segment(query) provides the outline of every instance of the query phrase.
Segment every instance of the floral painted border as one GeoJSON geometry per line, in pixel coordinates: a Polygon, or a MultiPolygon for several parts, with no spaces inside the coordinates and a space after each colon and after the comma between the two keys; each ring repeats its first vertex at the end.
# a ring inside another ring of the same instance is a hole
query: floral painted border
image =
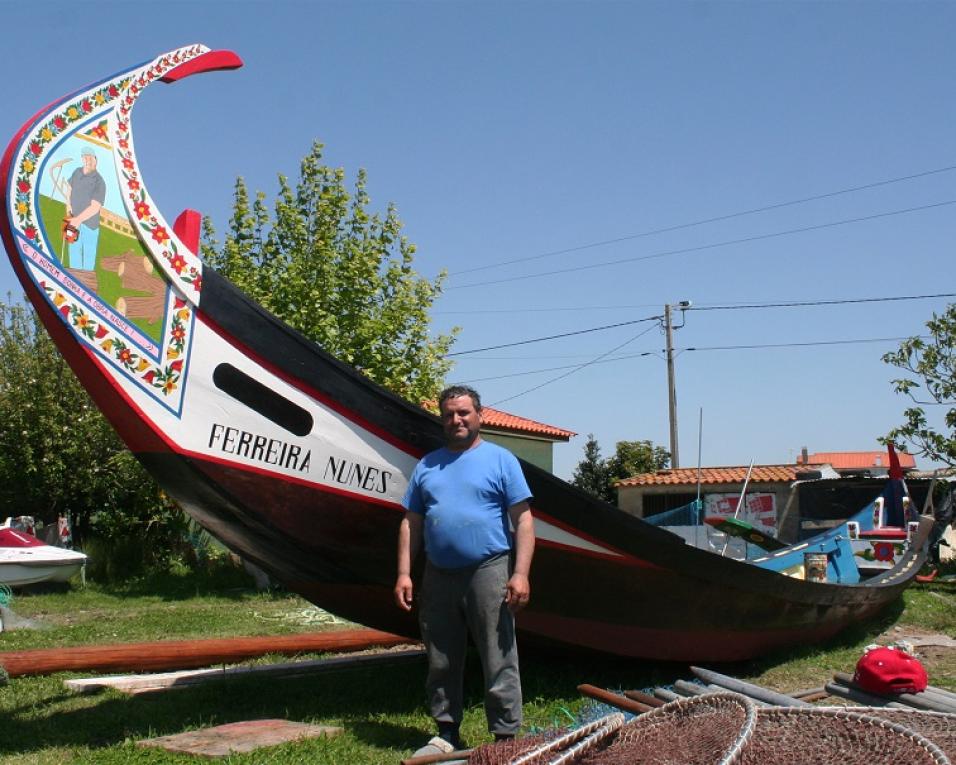
{"type": "Polygon", "coordinates": [[[39,285],[66,322],[92,345],[96,346],[128,374],[139,379],[146,386],[150,386],[165,395],[171,394],[179,387],[184,365],[183,353],[185,349],[187,337],[187,327],[192,317],[192,313],[184,299],[175,297],[165,345],[168,364],[157,367],[133,345],[111,330],[107,324],[56,285],[40,280],[39,285]]]}
{"type": "Polygon", "coordinates": [[[156,363],[110,323],[97,316],[89,309],[90,297],[80,285],[52,283],[34,273],[34,278],[51,303],[78,336],[153,395],[176,407],[171,398],[180,399],[186,356],[194,314],[187,300],[177,293],[188,286],[194,293],[192,302],[197,304],[201,283],[201,260],[183,248],[169,234],[165,221],[151,211],[152,202],[143,187],[133,152],[129,121],[130,109],[143,88],[169,70],[208,51],[203,45],[194,45],[158,57],[152,63],[65,101],[33,127],[24,139],[13,180],[12,210],[19,232],[38,253],[43,256],[45,243],[34,206],[39,190],[39,175],[43,159],[54,145],[76,130],[76,125],[101,113],[106,116],[94,125],[87,133],[107,144],[112,126],[115,143],[113,149],[119,159],[130,219],[135,215],[142,228],[162,250],[143,239],[153,256],[161,256],[169,266],[162,270],[171,281],[171,301],[167,301],[167,323],[164,329],[163,359],[156,363]],[[115,117],[117,109],[123,118],[115,117]]]}
{"type": "Polygon", "coordinates": [[[113,137],[114,151],[120,171],[120,182],[125,185],[124,198],[131,219],[135,217],[142,231],[152,239],[153,245],[144,238],[150,251],[167,263],[166,275],[186,294],[190,294],[197,303],[202,285],[202,263],[198,256],[184,247],[171,235],[164,219],[153,211],[157,208],[143,185],[135,154],[130,124],[130,111],[140,93],[154,80],[160,78],[169,70],[206,51],[205,47],[198,45],[162,56],[134,76],[128,90],[111,117],[110,131],[113,137]]]}

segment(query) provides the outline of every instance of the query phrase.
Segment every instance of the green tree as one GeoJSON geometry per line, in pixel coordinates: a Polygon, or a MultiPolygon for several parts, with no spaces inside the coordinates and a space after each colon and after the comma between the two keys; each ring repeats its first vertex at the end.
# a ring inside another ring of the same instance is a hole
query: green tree
{"type": "Polygon", "coordinates": [[[883,440],[914,445],[919,453],[933,460],[956,466],[956,344],[956,304],[950,304],[941,315],[934,314],[927,324],[930,338],[911,337],[903,341],[897,350],[886,354],[882,358],[884,362],[903,370],[908,376],[892,381],[895,391],[909,397],[914,405],[904,409],[904,423],[891,430],[883,440]],[[942,420],[946,430],[938,429],[930,423],[926,407],[942,407],[942,420]]]}
{"type": "Polygon", "coordinates": [[[617,502],[617,491],[614,485],[616,481],[642,473],[650,473],[667,467],[671,456],[664,448],[654,445],[650,440],[628,441],[619,441],[616,445],[615,454],[605,460],[601,458],[599,445],[593,434],[589,434],[585,449],[585,457],[577,466],[572,478],[572,483],[580,488],[613,504],[617,502]]]}
{"type": "Polygon", "coordinates": [[[416,247],[405,238],[395,207],[390,204],[383,215],[370,212],[366,172],[359,170],[351,195],[346,189],[344,169],[327,167],[322,161],[322,145],[316,142],[302,162],[294,189],[282,174],[271,215],[262,192],[258,192],[251,204],[244,180],[236,179],[233,212],[223,246],[218,245],[211,223],[205,220],[202,253],[206,262],[278,317],[321,345],[326,351],[415,403],[435,398],[452,363],[446,357],[457,331],[433,337],[429,332],[431,306],[440,294],[444,271],[433,282],[421,277],[411,268],[416,247]]]}
{"type": "Polygon", "coordinates": [[[31,515],[47,524],[55,521],[59,513],[70,513],[75,537],[82,543],[91,536],[136,538],[148,564],[168,554],[184,520],[180,511],[173,506],[126,448],[65,363],[31,306],[0,302],[0,516],[31,515]]]}
{"type": "Polygon", "coordinates": [[[609,502],[613,502],[615,498],[610,490],[609,475],[606,462],[601,456],[600,447],[593,434],[588,434],[588,439],[586,443],[584,459],[578,463],[573,474],[571,483],[577,487],[609,502]]]}
{"type": "Polygon", "coordinates": [[[670,453],[662,447],[656,446],[649,440],[638,441],[619,441],[616,445],[615,454],[608,459],[608,469],[611,481],[621,480],[642,473],[650,473],[667,467],[670,460],[670,453]]]}

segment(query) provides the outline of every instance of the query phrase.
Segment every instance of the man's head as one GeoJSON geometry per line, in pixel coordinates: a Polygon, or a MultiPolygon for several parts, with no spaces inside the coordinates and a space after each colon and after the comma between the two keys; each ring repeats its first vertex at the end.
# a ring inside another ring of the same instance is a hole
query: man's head
{"type": "Polygon", "coordinates": [[[481,422],[481,404],[479,394],[471,387],[459,385],[446,388],[439,396],[439,408],[446,440],[446,446],[453,451],[465,451],[477,443],[481,422]]]}
{"type": "Polygon", "coordinates": [[[89,173],[96,169],[97,159],[95,152],[89,147],[84,147],[81,151],[81,157],[83,164],[83,169],[85,173],[89,173]]]}

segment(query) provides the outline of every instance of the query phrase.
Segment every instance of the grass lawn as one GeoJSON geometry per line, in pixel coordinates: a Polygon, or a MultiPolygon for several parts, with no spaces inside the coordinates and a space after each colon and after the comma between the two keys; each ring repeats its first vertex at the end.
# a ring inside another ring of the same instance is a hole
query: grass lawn
{"type": "MultiPolygon", "coordinates": [[[[89,673],[63,673],[52,676],[16,678],[0,690],[0,762],[44,765],[56,763],[196,763],[197,759],[134,746],[139,739],[241,720],[272,718],[345,727],[345,733],[335,738],[300,742],[222,759],[227,763],[347,763],[351,764],[396,763],[431,736],[431,724],[424,707],[424,665],[412,663],[291,679],[244,679],[131,698],[111,690],[94,696],[78,696],[65,689],[61,681],[89,673]]],[[[240,635],[264,635],[355,626],[331,618],[289,594],[259,594],[236,583],[167,576],[116,587],[89,586],[62,593],[19,595],[11,605],[17,616],[42,621],[46,629],[0,632],[0,651],[94,643],[240,635]]],[[[851,671],[866,644],[920,632],[956,636],[956,583],[940,583],[909,588],[902,600],[877,620],[861,624],[826,645],[809,646],[754,661],[717,668],[723,672],[784,691],[823,685],[835,671],[851,671]]],[[[611,688],[645,688],[691,677],[686,666],[588,657],[558,659],[524,653],[522,663],[526,725],[531,729],[567,725],[586,705],[574,688],[584,682],[611,688]]],[[[480,669],[475,660],[469,662],[464,737],[471,745],[487,741],[480,694],[480,669]]],[[[956,691],[956,649],[919,649],[933,684],[956,691]]]]}

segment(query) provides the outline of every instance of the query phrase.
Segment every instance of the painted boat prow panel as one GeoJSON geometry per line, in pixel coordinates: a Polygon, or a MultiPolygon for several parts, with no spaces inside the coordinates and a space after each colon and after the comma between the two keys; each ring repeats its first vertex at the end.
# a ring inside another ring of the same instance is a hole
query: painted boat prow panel
{"type": "MultiPolygon", "coordinates": [[[[198,215],[185,214],[170,226],[148,194],[132,145],[131,110],[138,95],[154,80],[173,82],[194,73],[238,66],[239,58],[195,45],[167,53],[61,100],[30,121],[9,146],[2,163],[2,238],[19,279],[60,351],[124,441],[172,497],[224,543],[318,605],[371,627],[417,636],[417,620],[393,604],[396,534],[403,512],[400,501],[417,459],[443,442],[437,417],[375,384],[273,316],[198,259],[198,215]],[[60,232],[67,188],[54,182],[56,168],[77,167],[87,148],[95,154],[107,191],[92,268],[76,267],[74,251],[60,232]]],[[[537,545],[532,575],[533,601],[517,622],[522,643],[656,659],[704,661],[739,660],[798,643],[823,639],[883,608],[909,583],[922,558],[916,549],[877,582],[852,586],[820,585],[691,547],[676,535],[630,516],[532,465],[521,463],[534,495],[537,545]]]]}

